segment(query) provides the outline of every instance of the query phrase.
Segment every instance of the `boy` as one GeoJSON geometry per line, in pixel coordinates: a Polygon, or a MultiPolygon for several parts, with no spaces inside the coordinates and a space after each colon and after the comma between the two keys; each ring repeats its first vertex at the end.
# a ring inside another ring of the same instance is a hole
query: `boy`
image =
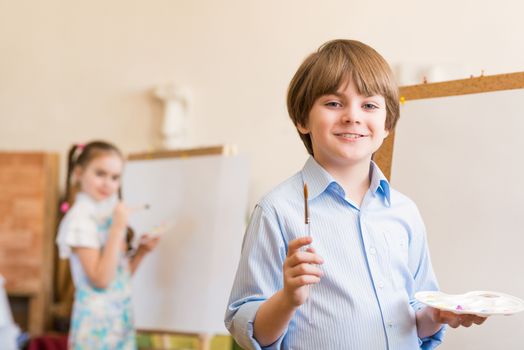
{"type": "Polygon", "coordinates": [[[288,93],[288,111],[310,155],[303,169],[264,197],[254,210],[244,239],[242,254],[226,314],[226,326],[240,345],[247,349],[432,349],[441,342],[445,322],[453,327],[482,323],[484,319],[473,315],[457,315],[423,306],[413,298],[417,291],[438,289],[428,253],[424,224],[414,203],[392,188],[371,157],[394,127],[399,117],[398,90],[388,64],[375,50],[360,42],[347,40],[335,40],[325,44],[303,62],[291,82],[288,93]],[[304,216],[304,184],[308,186],[308,201],[312,238],[306,235],[304,216]]]}

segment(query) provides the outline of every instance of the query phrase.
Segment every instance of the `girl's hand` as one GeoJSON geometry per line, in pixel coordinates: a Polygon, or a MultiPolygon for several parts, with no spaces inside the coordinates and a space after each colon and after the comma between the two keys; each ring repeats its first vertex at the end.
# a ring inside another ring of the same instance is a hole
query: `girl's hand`
{"type": "Polygon", "coordinates": [[[322,272],[317,265],[322,264],[323,260],[320,256],[316,254],[313,248],[309,247],[304,251],[301,250],[302,247],[309,245],[312,241],[312,237],[303,237],[290,241],[288,248],[288,253],[283,265],[284,283],[284,293],[290,305],[294,307],[298,307],[304,303],[308,297],[309,291],[307,285],[319,283],[322,272]]]}
{"type": "Polygon", "coordinates": [[[452,312],[448,311],[440,310],[435,308],[429,307],[431,319],[435,322],[443,324],[448,324],[451,328],[456,328],[460,326],[469,327],[473,324],[481,325],[486,319],[486,317],[481,317],[476,315],[470,314],[456,314],[452,312]]]}
{"type": "Polygon", "coordinates": [[[114,226],[116,230],[120,232],[121,231],[125,232],[125,230],[127,226],[129,213],[129,209],[123,202],[119,202],[116,206],[113,212],[112,219],[112,226],[114,226]]]}
{"type": "Polygon", "coordinates": [[[151,237],[147,234],[143,234],[145,235],[142,235],[139,241],[139,245],[137,249],[137,253],[140,254],[146,254],[152,251],[157,245],[161,237],[157,236],[153,236],[151,237]]]}

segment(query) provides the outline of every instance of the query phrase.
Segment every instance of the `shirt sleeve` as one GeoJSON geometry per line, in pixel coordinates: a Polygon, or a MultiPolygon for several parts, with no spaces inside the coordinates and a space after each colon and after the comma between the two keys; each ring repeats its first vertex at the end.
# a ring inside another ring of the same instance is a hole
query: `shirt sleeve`
{"type": "MultiPolygon", "coordinates": [[[[414,225],[414,232],[410,246],[410,259],[409,263],[414,279],[414,287],[410,294],[410,305],[416,312],[426,306],[414,298],[414,295],[420,291],[434,291],[439,290],[438,283],[432,267],[430,255],[427,243],[427,238],[425,226],[417,208],[416,208],[416,219],[414,225]]],[[[446,327],[443,325],[436,333],[431,336],[419,340],[420,349],[425,350],[430,350],[435,348],[442,343],[446,327]]]]}
{"type": "Polygon", "coordinates": [[[269,346],[262,348],[253,335],[253,326],[257,311],[261,304],[283,287],[283,265],[286,255],[286,244],[276,216],[257,204],[254,210],[245,235],[239,264],[233,285],[225,317],[225,325],[240,346],[247,350],[256,349],[280,349],[283,340],[287,330],[283,333],[277,341],[269,346]]]}
{"type": "Polygon", "coordinates": [[[60,258],[69,258],[73,247],[82,247],[98,249],[102,246],[97,234],[97,224],[89,215],[79,212],[72,212],[70,217],[65,217],[59,228],[57,239],[57,243],[59,250],[60,258]]]}
{"type": "Polygon", "coordinates": [[[429,337],[424,338],[420,339],[419,337],[419,345],[420,349],[425,350],[430,350],[435,348],[442,343],[446,327],[442,326],[438,332],[429,337]]]}

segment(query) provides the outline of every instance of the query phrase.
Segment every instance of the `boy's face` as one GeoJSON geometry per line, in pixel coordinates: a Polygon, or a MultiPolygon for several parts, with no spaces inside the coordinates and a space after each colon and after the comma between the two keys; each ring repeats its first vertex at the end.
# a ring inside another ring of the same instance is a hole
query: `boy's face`
{"type": "Polygon", "coordinates": [[[350,82],[349,84],[343,84],[335,94],[321,96],[315,102],[310,112],[307,126],[298,126],[299,131],[304,134],[310,134],[315,160],[326,168],[341,167],[366,163],[368,166],[372,155],[380,146],[389,133],[385,128],[386,113],[386,105],[384,97],[380,95],[366,97],[358,93],[354,83],[350,82]]]}
{"type": "Polygon", "coordinates": [[[113,153],[109,153],[94,158],[83,168],[79,168],[75,169],[77,179],[80,183],[81,190],[97,201],[105,200],[115,194],[118,190],[120,186],[120,181],[123,168],[123,161],[119,156],[113,153]]]}

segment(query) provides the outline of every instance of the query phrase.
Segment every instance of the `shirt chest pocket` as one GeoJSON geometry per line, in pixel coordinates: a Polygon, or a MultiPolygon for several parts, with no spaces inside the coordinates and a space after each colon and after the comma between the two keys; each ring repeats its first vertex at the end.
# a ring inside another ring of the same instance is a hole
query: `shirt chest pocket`
{"type": "Polygon", "coordinates": [[[386,229],[383,232],[385,240],[387,244],[388,250],[390,257],[392,265],[401,264],[407,266],[409,257],[408,254],[409,250],[408,249],[409,242],[408,241],[408,236],[406,232],[397,230],[386,229]]]}
{"type": "Polygon", "coordinates": [[[389,264],[391,269],[391,274],[397,287],[403,288],[406,282],[406,279],[409,274],[409,269],[408,265],[409,259],[409,242],[407,233],[405,231],[388,229],[383,231],[384,238],[386,242],[387,246],[389,264]]]}

